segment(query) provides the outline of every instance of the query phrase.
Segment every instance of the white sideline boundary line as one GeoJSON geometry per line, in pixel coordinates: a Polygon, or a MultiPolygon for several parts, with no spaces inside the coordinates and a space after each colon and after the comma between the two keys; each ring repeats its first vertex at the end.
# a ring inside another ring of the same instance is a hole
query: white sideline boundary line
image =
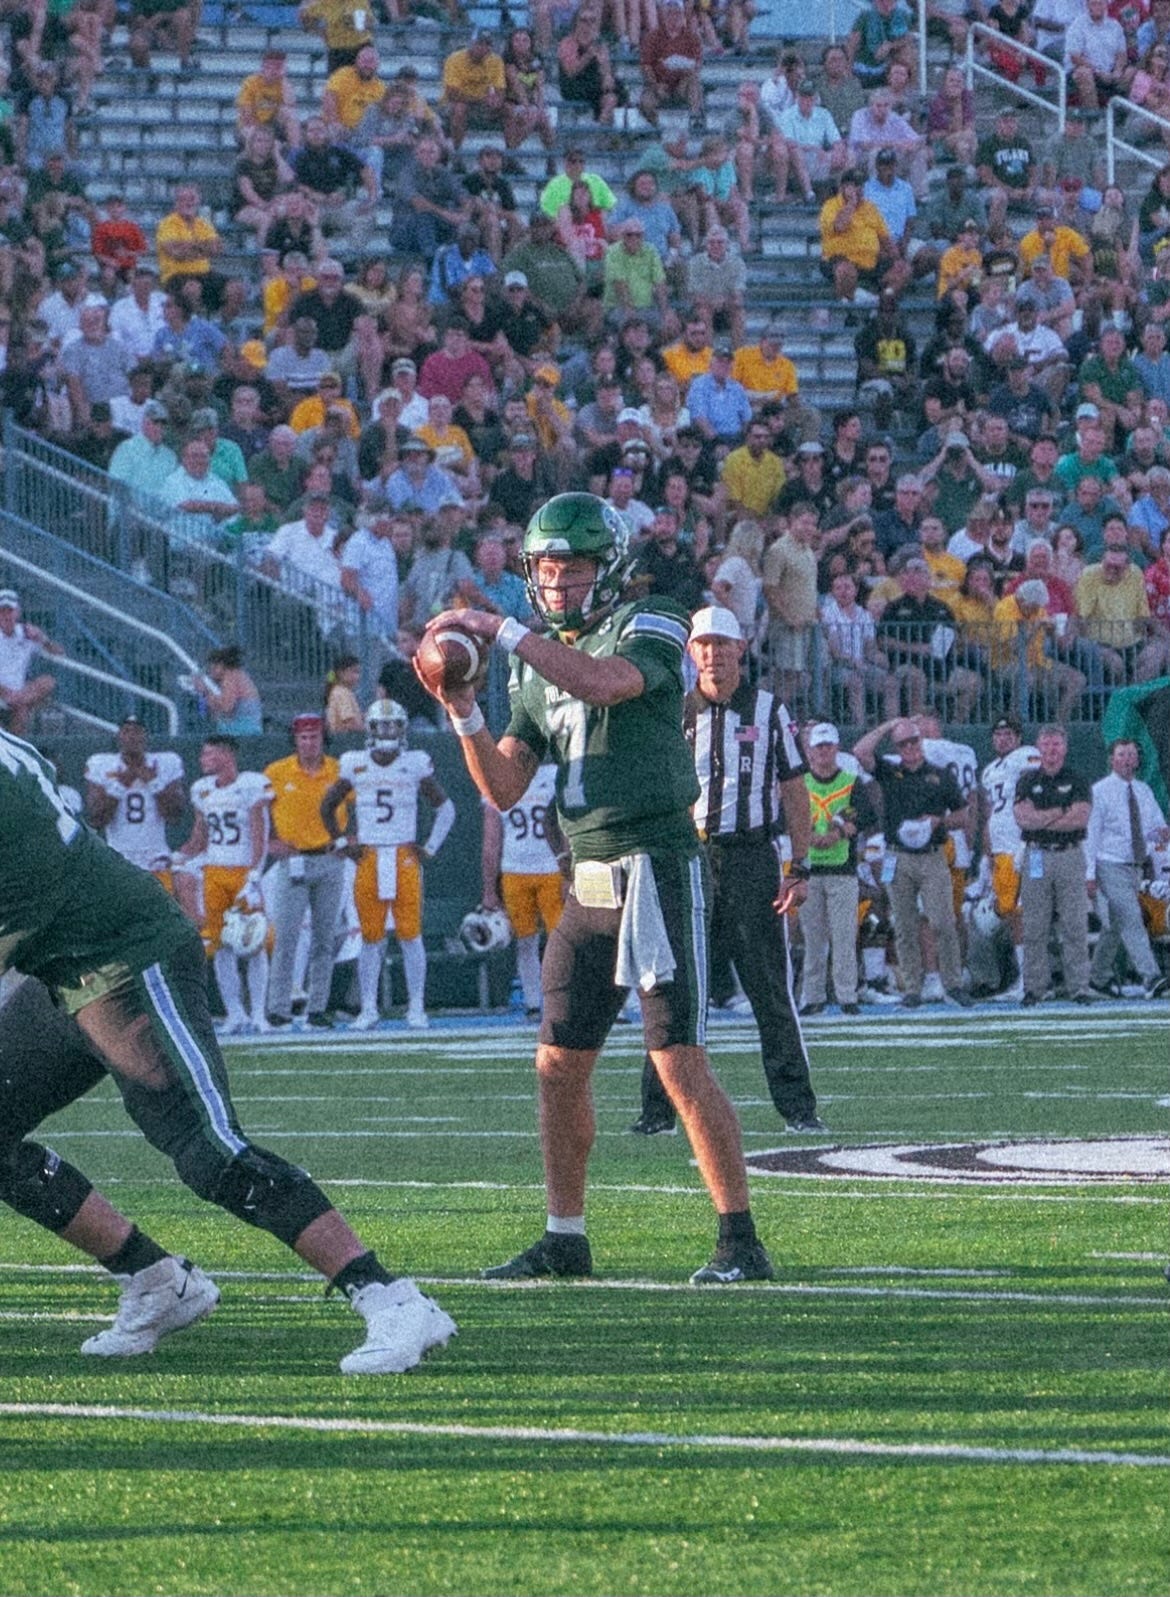
{"type": "Polygon", "coordinates": [[[228,1428],[300,1431],[317,1434],[380,1435],[481,1441],[522,1442],[632,1448],[716,1450],[764,1453],[799,1453],[938,1461],[1091,1465],[1170,1468],[1170,1455],[1079,1449],[1010,1448],[946,1443],[881,1443],[846,1437],[787,1437],[697,1433],[680,1435],[656,1432],[610,1432],[568,1428],[456,1424],[205,1412],[197,1410],[159,1410],[97,1405],[33,1403],[0,1403],[0,1416],[132,1421],[144,1424],[186,1424],[228,1428]]]}

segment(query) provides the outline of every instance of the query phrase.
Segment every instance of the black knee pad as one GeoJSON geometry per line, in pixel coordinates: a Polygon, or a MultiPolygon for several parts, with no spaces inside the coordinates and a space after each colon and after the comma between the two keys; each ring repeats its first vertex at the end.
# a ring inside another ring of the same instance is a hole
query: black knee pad
{"type": "Polygon", "coordinates": [[[9,1149],[0,1166],[0,1197],[22,1216],[55,1233],[64,1231],[76,1216],[92,1189],[92,1184],[75,1168],[50,1149],[32,1141],[24,1141],[9,1149]]]}
{"type": "Polygon", "coordinates": [[[307,1173],[277,1156],[257,1147],[249,1147],[224,1167],[212,1191],[206,1194],[211,1200],[244,1222],[268,1232],[290,1247],[310,1223],[333,1207],[307,1173]]]}

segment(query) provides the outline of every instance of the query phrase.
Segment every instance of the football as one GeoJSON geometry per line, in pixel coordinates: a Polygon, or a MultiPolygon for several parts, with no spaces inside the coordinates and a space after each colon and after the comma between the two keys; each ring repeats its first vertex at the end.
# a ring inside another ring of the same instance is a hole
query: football
{"type": "Polygon", "coordinates": [[[433,690],[449,692],[469,686],[478,686],[486,670],[489,649],[483,642],[451,622],[424,631],[416,656],[417,668],[426,685],[433,690]]]}

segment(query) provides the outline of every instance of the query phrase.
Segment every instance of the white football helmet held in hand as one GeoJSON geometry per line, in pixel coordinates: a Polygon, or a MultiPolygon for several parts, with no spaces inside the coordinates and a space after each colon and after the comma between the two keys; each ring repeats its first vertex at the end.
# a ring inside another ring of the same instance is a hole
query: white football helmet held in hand
{"type": "Polygon", "coordinates": [[[238,904],[232,904],[225,913],[220,944],[241,959],[250,959],[264,948],[268,931],[268,921],[262,910],[248,911],[238,904]]]}
{"type": "Polygon", "coordinates": [[[506,948],[511,940],[512,930],[506,914],[500,909],[486,910],[482,906],[465,915],[460,925],[460,937],[465,947],[473,954],[484,954],[506,948]]]}

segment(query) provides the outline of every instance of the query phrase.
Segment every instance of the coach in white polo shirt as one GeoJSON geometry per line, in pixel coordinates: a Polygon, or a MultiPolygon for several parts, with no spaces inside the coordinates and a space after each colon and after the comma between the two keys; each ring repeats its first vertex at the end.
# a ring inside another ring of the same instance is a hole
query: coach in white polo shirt
{"type": "Polygon", "coordinates": [[[1138,973],[1148,999],[1164,995],[1170,984],[1160,973],[1142,917],[1139,894],[1153,848],[1170,843],[1170,830],[1150,786],[1136,777],[1141,757],[1134,741],[1120,738],[1109,747],[1110,774],[1094,784],[1085,848],[1087,885],[1104,923],[1094,951],[1089,983],[1096,992],[1112,997],[1121,994],[1113,972],[1119,948],[1123,946],[1138,973]]]}

